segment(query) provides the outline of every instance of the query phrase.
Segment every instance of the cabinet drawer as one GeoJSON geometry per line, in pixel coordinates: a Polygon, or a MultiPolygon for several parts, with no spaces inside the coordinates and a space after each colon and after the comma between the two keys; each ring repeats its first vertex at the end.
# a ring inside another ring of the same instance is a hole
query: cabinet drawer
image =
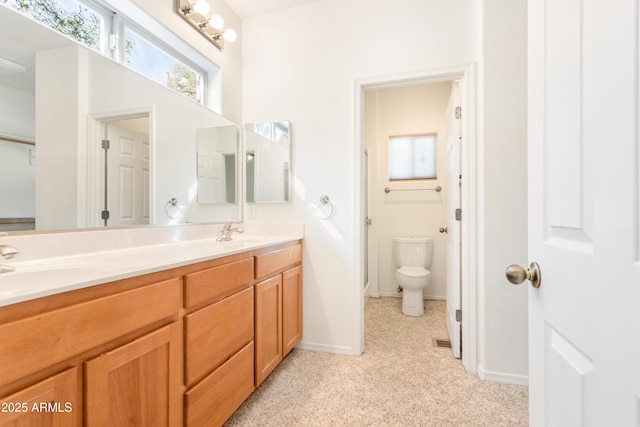
{"type": "Polygon", "coordinates": [[[189,274],[185,276],[185,307],[189,308],[198,304],[219,299],[231,294],[236,291],[242,288],[253,280],[253,257],[234,262],[189,274]]]}
{"type": "Polygon", "coordinates": [[[251,287],[195,312],[185,316],[185,380],[187,385],[197,380],[210,371],[217,367],[253,339],[254,333],[254,291],[251,287]]]}
{"type": "Polygon", "coordinates": [[[254,344],[251,342],[215,371],[185,394],[185,418],[187,427],[212,426],[219,426],[223,424],[254,390],[254,378],[253,374],[254,364],[254,344]]]}
{"type": "Polygon", "coordinates": [[[0,377],[2,384],[7,384],[18,379],[137,330],[145,326],[169,317],[178,315],[181,279],[176,278],[44,313],[0,326],[0,341],[2,348],[0,355],[0,377]]]}
{"type": "Polygon", "coordinates": [[[302,256],[302,244],[298,244],[283,249],[257,256],[255,257],[256,279],[263,278],[283,269],[301,262],[302,256]]]}

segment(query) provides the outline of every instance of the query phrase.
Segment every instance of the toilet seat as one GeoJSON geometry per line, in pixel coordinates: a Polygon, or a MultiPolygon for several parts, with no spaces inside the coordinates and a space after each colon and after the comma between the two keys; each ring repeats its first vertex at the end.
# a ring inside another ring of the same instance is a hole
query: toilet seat
{"type": "Polygon", "coordinates": [[[397,269],[397,273],[408,278],[423,278],[428,277],[431,273],[429,270],[422,267],[411,267],[405,266],[397,269]]]}

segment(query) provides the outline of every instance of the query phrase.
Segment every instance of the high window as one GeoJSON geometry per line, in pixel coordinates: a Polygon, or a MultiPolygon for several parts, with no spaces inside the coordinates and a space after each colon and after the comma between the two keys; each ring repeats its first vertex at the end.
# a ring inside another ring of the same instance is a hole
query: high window
{"type": "Polygon", "coordinates": [[[405,180],[428,179],[437,178],[436,160],[437,158],[437,134],[420,134],[414,135],[390,136],[388,141],[389,153],[389,180],[405,180]]]}
{"type": "MultiPolygon", "coordinates": [[[[93,0],[0,0],[0,2],[17,10],[72,38],[91,49],[113,58],[135,71],[199,103],[213,105],[207,99],[207,81],[209,77],[208,71],[159,38],[135,23],[133,18],[129,18],[108,9],[93,0]]],[[[217,68],[214,64],[209,63],[211,69],[217,68]]]]}

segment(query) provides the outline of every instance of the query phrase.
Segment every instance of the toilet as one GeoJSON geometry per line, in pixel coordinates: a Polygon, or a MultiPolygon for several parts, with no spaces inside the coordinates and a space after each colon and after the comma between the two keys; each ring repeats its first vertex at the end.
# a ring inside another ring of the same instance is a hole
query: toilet
{"type": "Polygon", "coordinates": [[[396,282],[403,290],[402,313],[408,316],[422,316],[424,312],[423,290],[427,287],[430,281],[431,272],[426,268],[430,266],[431,260],[433,243],[431,238],[425,237],[394,237],[393,242],[393,252],[396,265],[399,267],[396,271],[396,282]]]}

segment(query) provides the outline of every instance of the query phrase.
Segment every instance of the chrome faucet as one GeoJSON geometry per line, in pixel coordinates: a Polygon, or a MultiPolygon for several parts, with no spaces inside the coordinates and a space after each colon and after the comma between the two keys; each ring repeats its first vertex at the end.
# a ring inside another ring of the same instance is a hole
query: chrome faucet
{"type": "MultiPolygon", "coordinates": [[[[0,255],[5,259],[11,259],[15,257],[19,252],[16,248],[8,245],[0,245],[0,255]]],[[[15,271],[14,267],[6,265],[0,265],[0,274],[15,271]]]]}
{"type": "Polygon", "coordinates": [[[231,241],[232,239],[232,235],[234,232],[243,233],[244,230],[240,227],[234,227],[232,226],[237,223],[230,222],[225,224],[221,230],[221,234],[215,240],[219,242],[224,241],[231,241]]]}

